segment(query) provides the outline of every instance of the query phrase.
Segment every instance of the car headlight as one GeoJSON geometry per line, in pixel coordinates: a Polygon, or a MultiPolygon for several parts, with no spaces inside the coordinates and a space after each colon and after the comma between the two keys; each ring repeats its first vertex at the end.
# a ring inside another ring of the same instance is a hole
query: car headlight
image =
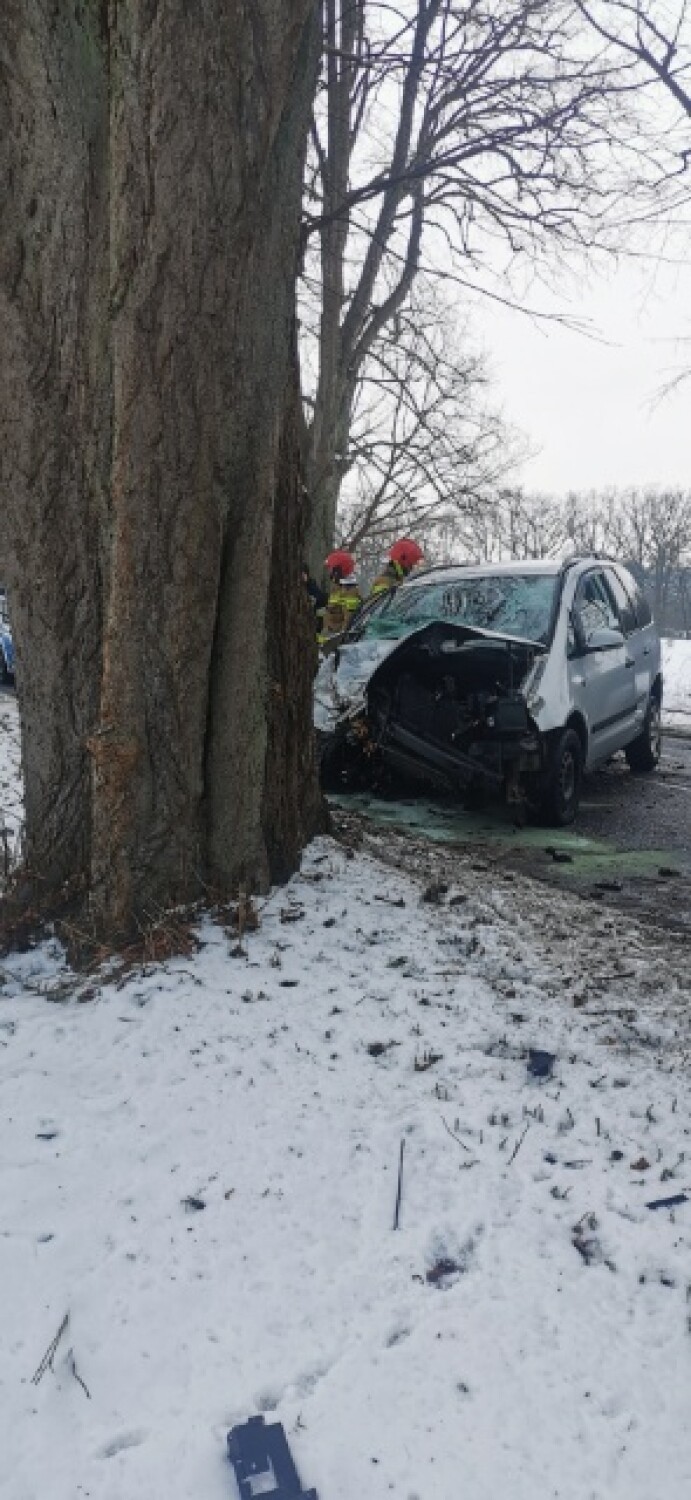
{"type": "Polygon", "coordinates": [[[541,656],[534,664],[523,686],[523,693],[528,707],[532,714],[538,712],[544,705],[544,699],[539,695],[539,690],[546,667],[547,656],[541,656]]]}

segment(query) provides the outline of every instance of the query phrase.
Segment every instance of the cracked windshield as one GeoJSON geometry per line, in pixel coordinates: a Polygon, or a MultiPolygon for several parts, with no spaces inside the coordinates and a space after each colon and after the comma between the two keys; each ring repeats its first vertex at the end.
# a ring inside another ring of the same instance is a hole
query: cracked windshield
{"type": "Polygon", "coordinates": [[[366,639],[399,639],[432,621],[443,620],[543,643],[548,643],[557,579],[555,575],[513,575],[488,575],[436,582],[390,593],[379,608],[372,611],[362,623],[361,636],[366,639]]]}

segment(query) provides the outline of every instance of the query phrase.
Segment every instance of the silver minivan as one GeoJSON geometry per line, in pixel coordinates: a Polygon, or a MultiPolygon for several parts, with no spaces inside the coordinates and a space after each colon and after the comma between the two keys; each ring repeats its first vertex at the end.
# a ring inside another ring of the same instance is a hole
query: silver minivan
{"type": "Polygon", "coordinates": [[[660,758],[662,686],[660,641],[646,599],[631,573],[617,561],[594,556],[567,560],[456,566],[426,570],[365,607],[320,667],[315,689],[315,717],[325,784],[369,784],[391,771],[463,796],[478,789],[533,810],[547,821],[565,825],[576,817],[583,774],[623,749],[633,771],[651,772],[660,758]]]}

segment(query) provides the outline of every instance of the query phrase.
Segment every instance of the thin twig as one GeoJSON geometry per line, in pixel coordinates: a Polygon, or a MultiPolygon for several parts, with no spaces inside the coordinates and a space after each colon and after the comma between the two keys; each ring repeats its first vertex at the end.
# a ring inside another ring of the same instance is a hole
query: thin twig
{"type": "Polygon", "coordinates": [[[442,1119],[442,1123],[447,1132],[464,1150],[470,1154],[470,1148],[448,1125],[444,1117],[439,1117],[442,1119]]]}
{"type": "Polygon", "coordinates": [[[599,982],[612,982],[616,980],[628,980],[636,977],[637,971],[636,970],[625,971],[590,975],[590,982],[594,983],[599,982]]]}
{"type": "Polygon", "coordinates": [[[400,1147],[397,1194],[393,1227],[396,1231],[399,1226],[399,1218],[401,1201],[402,1187],[403,1160],[404,1156],[405,1138],[401,1138],[400,1147]]]}
{"type": "Polygon", "coordinates": [[[516,1144],[507,1164],[510,1165],[514,1161],[527,1134],[531,1124],[531,1120],[529,1119],[522,1134],[516,1144]]]}
{"type": "Polygon", "coordinates": [[[86,1384],[80,1375],[77,1369],[73,1350],[69,1349],[67,1358],[70,1371],[78,1383],[84,1391],[86,1396],[90,1400],[91,1396],[86,1384]]]}
{"type": "Polygon", "coordinates": [[[48,1368],[52,1369],[52,1362],[61,1339],[67,1329],[69,1322],[69,1311],[64,1317],[56,1334],[46,1350],[32,1378],[32,1383],[37,1386],[48,1368]]]}

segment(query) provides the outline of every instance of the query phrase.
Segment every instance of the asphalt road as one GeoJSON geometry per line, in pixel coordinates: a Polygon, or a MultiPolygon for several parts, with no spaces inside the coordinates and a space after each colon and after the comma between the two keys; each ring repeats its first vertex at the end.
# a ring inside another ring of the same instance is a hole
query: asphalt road
{"type": "Polygon", "coordinates": [[[656,772],[646,776],[635,776],[630,773],[623,756],[617,757],[608,765],[585,780],[578,829],[593,837],[606,837],[631,850],[662,848],[674,853],[683,866],[691,871],[691,737],[667,736],[664,741],[662,761],[656,772]]]}
{"type": "Polygon", "coordinates": [[[505,810],[488,808],[480,812],[467,812],[447,802],[409,798],[394,803],[364,795],[335,800],[379,826],[390,824],[469,853],[484,866],[512,869],[628,912],[691,941],[691,738],[667,736],[660,768],[649,776],[632,776],[622,755],[585,780],[578,822],[564,831],[533,827],[517,827],[505,810]]]}

